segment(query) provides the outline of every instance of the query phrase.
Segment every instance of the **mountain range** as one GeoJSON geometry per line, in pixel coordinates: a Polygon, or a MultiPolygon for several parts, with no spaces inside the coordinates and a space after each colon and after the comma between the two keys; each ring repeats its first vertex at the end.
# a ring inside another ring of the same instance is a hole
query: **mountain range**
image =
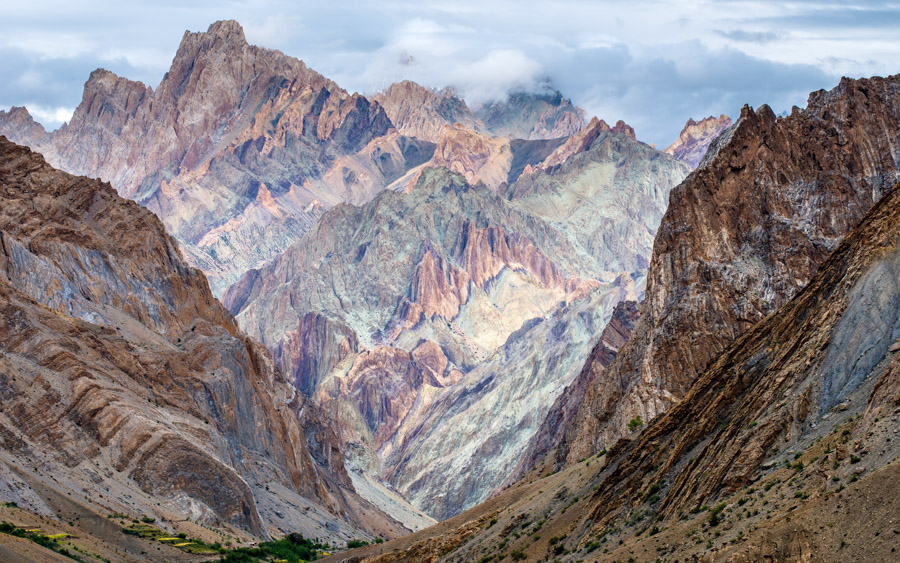
{"type": "MultiPolygon", "coordinates": [[[[896,507],[898,404],[893,366],[900,350],[895,259],[900,223],[898,76],[858,80],[844,79],[834,90],[811,93],[807,108],[780,119],[767,107],[743,109],[735,125],[715,140],[697,170],[673,191],[654,244],[641,315],[611,361],[609,342],[598,342],[575,382],[560,396],[506,490],[484,503],[436,527],[367,551],[371,561],[493,560],[556,557],[562,560],[649,560],[666,557],[727,561],[893,559],[893,539],[880,537],[896,507]]],[[[618,334],[629,333],[620,317],[618,334]]]]}
{"type": "Polygon", "coordinates": [[[896,471],[898,314],[896,251],[900,170],[900,76],[851,80],[811,94],[806,107],[778,117],[768,106],[687,122],[678,140],[662,151],[639,140],[633,127],[591,118],[550,85],[471,108],[452,88],[430,89],[406,80],[371,96],[350,94],[297,59],[247,43],[239,23],[225,20],[200,33],[186,32],[169,71],[155,89],[99,69],[90,75],[72,120],[49,133],[22,107],[0,113],[0,253],[1,349],[0,359],[0,520],[12,520],[20,540],[46,528],[77,537],[36,546],[0,533],[0,557],[53,558],[70,549],[108,560],[194,560],[275,538],[324,551],[365,540],[380,543],[331,557],[336,561],[654,560],[692,557],[705,560],[890,559],[892,496],[873,509],[864,499],[892,490],[896,471]]]}

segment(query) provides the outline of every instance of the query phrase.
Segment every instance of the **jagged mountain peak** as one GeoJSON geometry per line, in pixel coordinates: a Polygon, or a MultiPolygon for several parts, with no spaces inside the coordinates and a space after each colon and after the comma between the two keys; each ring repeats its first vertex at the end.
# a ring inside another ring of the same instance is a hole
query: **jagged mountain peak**
{"type": "Polygon", "coordinates": [[[713,140],[732,124],[732,120],[724,114],[718,117],[710,116],[697,121],[692,118],[688,119],[677,140],[662,151],[688,164],[693,168],[697,167],[702,160],[713,140]]]}
{"type": "Polygon", "coordinates": [[[175,57],[186,56],[190,53],[195,53],[199,50],[208,51],[216,50],[222,52],[240,50],[250,47],[246,39],[242,26],[236,20],[221,20],[213,23],[209,26],[206,32],[185,30],[175,57]]]}
{"type": "Polygon", "coordinates": [[[0,123],[4,123],[4,133],[11,141],[24,144],[36,143],[43,139],[47,133],[43,126],[35,120],[26,107],[20,106],[14,106],[7,112],[0,109],[0,123]]]}
{"type": "Polygon", "coordinates": [[[210,35],[219,38],[236,41],[247,44],[243,29],[240,23],[235,20],[219,20],[209,25],[206,35],[210,35]]]}
{"type": "Polygon", "coordinates": [[[426,87],[408,80],[393,84],[386,90],[375,95],[373,99],[382,106],[394,125],[402,134],[415,137],[432,142],[437,142],[444,127],[459,123],[477,132],[486,133],[485,127],[451,86],[439,90],[426,87]]]}

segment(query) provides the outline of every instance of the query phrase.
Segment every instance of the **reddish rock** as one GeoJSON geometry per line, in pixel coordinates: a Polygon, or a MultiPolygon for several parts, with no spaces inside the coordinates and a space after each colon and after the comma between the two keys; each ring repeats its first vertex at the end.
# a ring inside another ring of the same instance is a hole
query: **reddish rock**
{"type": "Polygon", "coordinates": [[[85,84],[83,98],[68,124],[44,136],[21,110],[0,114],[0,133],[17,136],[42,152],[50,163],[69,172],[107,179],[123,196],[136,200],[156,213],[184,247],[187,259],[208,273],[217,294],[247,270],[268,262],[311,227],[322,211],[315,212],[314,205],[332,206],[345,200],[362,204],[406,172],[431,157],[432,145],[418,140],[382,139],[394,128],[381,106],[357,94],[351,95],[292,56],[248,44],[237,21],[213,23],[205,33],[185,33],[170,68],[156,90],[101,69],[93,72],[85,84]]]}
{"type": "Polygon", "coordinates": [[[42,142],[47,134],[41,123],[36,122],[25,107],[17,107],[13,106],[8,112],[0,110],[0,125],[2,125],[3,134],[11,141],[19,144],[28,145],[34,145],[42,142]]]}

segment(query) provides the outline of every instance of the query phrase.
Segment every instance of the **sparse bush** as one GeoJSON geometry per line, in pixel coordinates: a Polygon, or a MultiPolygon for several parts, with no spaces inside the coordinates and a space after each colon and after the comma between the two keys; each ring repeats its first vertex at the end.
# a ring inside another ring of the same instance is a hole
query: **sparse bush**
{"type": "Polygon", "coordinates": [[[638,415],[629,421],[627,425],[629,432],[634,432],[642,427],[644,423],[640,415],[638,415]]]}

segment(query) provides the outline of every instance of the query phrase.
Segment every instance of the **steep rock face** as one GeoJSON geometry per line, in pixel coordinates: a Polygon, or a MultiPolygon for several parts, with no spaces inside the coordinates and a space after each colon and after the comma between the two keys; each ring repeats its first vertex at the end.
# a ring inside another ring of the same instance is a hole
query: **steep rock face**
{"type": "MultiPolygon", "coordinates": [[[[864,416],[848,435],[855,451],[870,454],[867,470],[889,463],[900,451],[885,441],[899,426],[896,415],[879,426],[874,419],[897,414],[897,371],[900,329],[900,187],[893,188],[844,239],[804,289],[794,299],[741,336],[715,359],[682,401],[647,429],[635,442],[625,447],[607,481],[613,487],[601,487],[596,498],[595,517],[634,497],[635,488],[662,478],[670,484],[659,510],[668,517],[683,509],[748,486],[793,452],[807,448],[810,442],[832,430],[825,420],[858,413],[864,416]],[[657,449],[645,447],[651,443],[661,445],[657,449]],[[689,461],[681,464],[693,448],[689,461]]],[[[828,462],[847,456],[833,451],[828,462]]]]}
{"type": "Polygon", "coordinates": [[[339,363],[350,354],[358,353],[359,347],[357,336],[350,328],[323,315],[315,312],[309,312],[301,318],[296,329],[286,332],[279,343],[273,347],[273,358],[277,364],[284,366],[284,372],[293,375],[293,386],[306,396],[311,396],[325,376],[339,363]]]}
{"type": "Polygon", "coordinates": [[[506,100],[496,101],[487,104],[476,111],[477,116],[491,134],[502,137],[521,139],[552,139],[571,136],[581,130],[585,126],[584,111],[567,100],[557,90],[544,94],[538,94],[522,92],[511,93],[506,100]]]}
{"type": "Polygon", "coordinates": [[[584,401],[557,454],[559,461],[579,459],[627,434],[626,422],[638,414],[648,421],[682,398],[707,364],[744,331],[788,300],[805,285],[837,242],[898,177],[900,158],[900,77],[844,80],[833,91],[812,92],[807,109],[796,109],[788,118],[777,118],[766,105],[755,111],[745,106],[735,126],[714,142],[701,166],[673,192],[655,242],[642,315],[628,344],[585,395],[584,401]]]}
{"type": "Polygon", "coordinates": [[[375,452],[396,432],[414,405],[428,399],[428,389],[439,389],[457,383],[463,374],[458,370],[451,368],[448,360],[436,343],[425,340],[411,352],[393,348],[382,347],[360,353],[354,360],[348,372],[330,379],[317,390],[316,402],[334,423],[346,426],[340,434],[344,447],[350,449],[348,456],[361,456],[354,465],[374,464],[369,469],[378,474],[377,460],[364,458],[367,452],[375,452]],[[352,411],[354,416],[348,416],[343,410],[352,411]],[[354,426],[353,422],[362,422],[362,426],[354,426]]]}
{"type": "Polygon", "coordinates": [[[465,177],[466,181],[473,185],[480,182],[495,190],[503,183],[507,181],[512,165],[513,157],[509,139],[479,134],[459,124],[442,128],[433,157],[428,164],[432,167],[444,167],[465,177]]]}
{"type": "Polygon", "coordinates": [[[732,125],[732,120],[727,116],[721,115],[717,118],[712,115],[697,122],[690,118],[686,123],[677,140],[662,151],[688,164],[692,169],[697,167],[705,155],[709,146],[715,138],[732,125]]]}
{"type": "Polygon", "coordinates": [[[352,538],[360,529],[397,534],[403,529],[355,495],[339,454],[335,457],[336,435],[323,428],[304,398],[283,380],[264,350],[241,333],[229,313],[212,297],[203,274],[186,266],[175,244],[153,214],[119,197],[108,184],[55,171],[37,154],[0,138],[0,309],[0,330],[3,352],[0,356],[0,441],[22,470],[52,475],[61,489],[90,503],[131,514],[151,514],[158,510],[207,523],[240,527],[256,535],[301,528],[308,532],[352,538]],[[315,508],[305,516],[296,508],[301,502],[315,508]]]}
{"type": "Polygon", "coordinates": [[[584,396],[587,390],[612,362],[618,352],[628,340],[639,317],[640,307],[636,301],[622,301],[616,305],[609,322],[601,334],[599,339],[591,350],[587,360],[575,380],[558,398],[550,409],[540,428],[528,444],[528,449],[518,462],[515,469],[505,481],[503,485],[510,485],[516,482],[539,463],[543,457],[554,449],[563,438],[565,430],[571,425],[580,405],[580,398],[584,396]]]}
{"type": "Polygon", "coordinates": [[[22,140],[43,152],[50,163],[71,172],[106,179],[122,194],[153,210],[184,246],[188,260],[208,273],[216,294],[247,270],[269,261],[312,226],[321,210],[343,201],[363,202],[412,168],[431,158],[432,144],[399,136],[383,137],[394,129],[380,105],[358,95],[350,95],[296,59],[275,51],[248,45],[239,24],[227,21],[214,23],[206,33],[185,33],[171,67],[156,90],[99,69],[92,73],[85,85],[83,99],[68,125],[39,138],[33,127],[24,133],[28,118],[15,111],[0,116],[0,133],[23,134],[22,140]]]}
{"type": "Polygon", "coordinates": [[[687,166],[634,139],[633,131],[621,121],[612,129],[604,122],[595,118],[581,132],[571,137],[538,165],[526,168],[522,175],[502,193],[514,206],[543,219],[567,235],[579,251],[611,271],[635,271],[648,267],[654,235],[668,203],[669,193],[688,173],[687,166]]]}
{"type": "Polygon", "coordinates": [[[557,304],[582,286],[571,272],[587,269],[563,237],[547,225],[514,209],[488,189],[469,186],[462,177],[443,170],[428,169],[411,193],[384,192],[364,207],[338,206],[310,233],[269,266],[249,274],[225,294],[224,301],[250,333],[270,347],[296,326],[297,320],[310,311],[318,311],[351,327],[363,346],[396,345],[411,350],[421,337],[437,341],[457,365],[471,364],[473,355],[481,346],[446,321],[462,322],[460,307],[465,303],[479,322],[486,317],[500,321],[504,314],[511,317],[493,338],[501,343],[524,321],[539,314],[541,308],[557,304]],[[509,271],[535,292],[530,301],[516,302],[520,309],[506,309],[507,299],[516,299],[515,295],[498,294],[492,303],[490,296],[503,287],[493,283],[501,271],[509,271]],[[550,254],[559,258],[550,262],[550,254]]]}
{"type": "MultiPolygon", "coordinates": [[[[556,152],[565,139],[559,139],[536,141],[496,137],[479,133],[460,124],[455,124],[442,129],[430,160],[426,163],[426,167],[443,167],[460,174],[472,185],[482,184],[495,191],[515,181],[523,172],[542,165],[544,161],[556,152]]],[[[421,175],[421,171],[411,177],[405,187],[407,191],[412,190],[421,175]]]]}
{"type": "Polygon", "coordinates": [[[468,107],[465,102],[457,97],[452,89],[448,88],[437,91],[432,90],[410,81],[392,84],[386,91],[374,95],[372,99],[382,106],[396,128],[404,135],[432,142],[437,143],[445,126],[451,126],[458,123],[467,128],[479,133],[487,133],[485,127],[468,107]]]}

